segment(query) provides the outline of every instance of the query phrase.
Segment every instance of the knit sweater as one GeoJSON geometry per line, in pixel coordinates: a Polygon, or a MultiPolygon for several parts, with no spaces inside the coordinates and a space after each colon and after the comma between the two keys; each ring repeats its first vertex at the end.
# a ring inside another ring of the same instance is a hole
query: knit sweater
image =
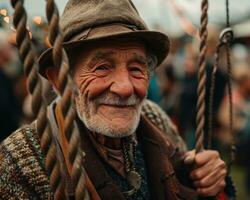
{"type": "MultiPolygon", "coordinates": [[[[50,186],[49,185],[49,179],[45,171],[44,158],[42,154],[38,136],[36,132],[35,123],[23,127],[16,131],[1,143],[0,148],[0,199],[6,200],[27,199],[41,199],[46,200],[53,199],[53,194],[50,186]]],[[[142,115],[146,116],[149,120],[161,130],[165,132],[177,146],[180,152],[185,150],[185,146],[182,140],[178,134],[175,128],[165,113],[155,104],[147,100],[143,106],[142,115]]]]}

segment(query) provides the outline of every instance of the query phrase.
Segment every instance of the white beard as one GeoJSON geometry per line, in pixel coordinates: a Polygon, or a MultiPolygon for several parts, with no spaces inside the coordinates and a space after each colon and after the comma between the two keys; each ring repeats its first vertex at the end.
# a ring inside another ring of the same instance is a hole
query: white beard
{"type": "Polygon", "coordinates": [[[77,97],[76,101],[77,101],[76,105],[78,116],[85,125],[90,131],[98,133],[107,136],[116,138],[125,137],[133,134],[136,130],[139,124],[142,105],[145,99],[140,100],[135,94],[124,100],[117,95],[112,94],[111,96],[107,93],[105,93],[91,101],[87,102],[81,94],[77,97]],[[131,106],[131,105],[135,106],[135,112],[131,121],[126,127],[122,127],[116,124],[115,125],[110,121],[105,120],[96,113],[99,103],[103,103],[115,105],[121,105],[125,106],[126,105],[131,106]]]}

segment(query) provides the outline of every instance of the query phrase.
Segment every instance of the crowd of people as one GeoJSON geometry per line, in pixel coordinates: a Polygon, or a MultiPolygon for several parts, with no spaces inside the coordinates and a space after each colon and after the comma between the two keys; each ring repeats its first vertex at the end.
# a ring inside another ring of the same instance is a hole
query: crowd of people
{"type": "MultiPolygon", "coordinates": [[[[245,166],[246,172],[246,179],[243,185],[249,193],[250,183],[250,154],[246,153],[250,144],[250,51],[250,32],[248,37],[245,38],[242,43],[236,43],[232,44],[231,56],[232,70],[232,81],[233,85],[232,90],[233,120],[233,136],[230,131],[229,108],[229,99],[227,90],[228,84],[228,77],[225,60],[225,54],[221,52],[219,66],[215,78],[215,84],[213,114],[212,148],[222,152],[223,159],[227,160],[229,156],[228,151],[234,137],[237,149],[236,156],[236,164],[245,166]]],[[[171,38],[173,44],[168,57],[152,75],[148,93],[148,98],[156,103],[167,113],[174,123],[182,137],[186,142],[189,149],[193,149],[195,142],[196,117],[197,83],[197,62],[199,55],[196,39],[184,34],[181,38],[171,38]]],[[[25,83],[26,79],[22,72],[22,64],[16,59],[18,55],[15,45],[15,41],[12,40],[13,32],[4,27],[0,27],[0,125],[0,140],[3,140],[20,126],[24,124],[32,122],[29,97],[25,88],[25,83]]],[[[208,130],[208,120],[209,90],[211,86],[210,78],[212,73],[212,68],[215,62],[214,56],[218,40],[219,30],[208,30],[214,33],[208,38],[207,65],[206,63],[207,80],[206,87],[207,91],[206,95],[205,130],[208,130]]],[[[205,146],[207,145],[207,141],[205,141],[205,146]]],[[[208,131],[205,131],[206,136],[208,131]]]]}

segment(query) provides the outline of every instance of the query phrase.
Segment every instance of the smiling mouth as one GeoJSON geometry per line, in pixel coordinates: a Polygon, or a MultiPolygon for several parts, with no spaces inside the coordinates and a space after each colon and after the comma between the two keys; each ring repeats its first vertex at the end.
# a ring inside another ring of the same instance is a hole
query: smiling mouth
{"type": "Polygon", "coordinates": [[[104,106],[116,108],[124,109],[129,108],[129,109],[134,108],[135,108],[135,105],[125,105],[111,104],[100,104],[100,106],[104,106]]]}

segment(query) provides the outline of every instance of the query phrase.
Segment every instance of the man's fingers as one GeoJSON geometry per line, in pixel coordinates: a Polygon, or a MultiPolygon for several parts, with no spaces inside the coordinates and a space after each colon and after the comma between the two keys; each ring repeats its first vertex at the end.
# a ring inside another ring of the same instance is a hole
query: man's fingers
{"type": "Polygon", "coordinates": [[[199,180],[203,178],[208,175],[211,170],[212,169],[214,168],[213,164],[210,164],[206,165],[200,168],[196,168],[193,170],[192,171],[190,174],[190,178],[193,180],[199,180]]]}
{"type": "Polygon", "coordinates": [[[202,188],[209,187],[213,185],[219,180],[224,179],[226,174],[227,173],[225,169],[222,169],[222,170],[218,172],[219,171],[215,171],[208,176],[202,179],[195,181],[194,184],[196,187],[197,188],[202,188]]]}
{"type": "Polygon", "coordinates": [[[225,162],[219,159],[220,160],[216,160],[218,161],[214,163],[210,162],[206,164],[201,167],[195,169],[191,172],[190,177],[193,180],[197,180],[202,179],[207,176],[209,176],[212,172],[212,174],[216,173],[218,174],[227,172],[226,171],[226,169],[225,162]]]}
{"type": "Polygon", "coordinates": [[[184,159],[184,163],[188,165],[194,164],[195,158],[195,152],[193,149],[192,151],[188,151],[185,156],[184,159]]]}
{"type": "Polygon", "coordinates": [[[219,159],[219,153],[217,151],[211,150],[207,150],[196,154],[195,159],[195,163],[197,166],[201,166],[208,163],[215,162],[213,161],[219,159]]]}
{"type": "Polygon", "coordinates": [[[192,163],[196,165],[197,166],[201,166],[210,162],[214,162],[214,160],[219,159],[219,153],[217,151],[211,150],[205,150],[207,151],[200,152],[196,154],[194,150],[187,152],[184,158],[184,163],[187,164],[192,164],[192,163]]]}
{"type": "Polygon", "coordinates": [[[225,186],[226,183],[225,182],[224,177],[223,177],[220,179],[214,184],[209,187],[199,188],[197,189],[197,193],[202,196],[216,196],[218,193],[222,191],[225,186]]]}

